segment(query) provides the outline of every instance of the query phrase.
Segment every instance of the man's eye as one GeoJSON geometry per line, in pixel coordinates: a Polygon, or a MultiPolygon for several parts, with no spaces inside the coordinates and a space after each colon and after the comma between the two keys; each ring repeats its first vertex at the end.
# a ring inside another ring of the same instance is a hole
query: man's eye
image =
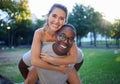
{"type": "Polygon", "coordinates": [[[58,37],[63,38],[64,38],[64,35],[61,35],[58,37]]]}
{"type": "Polygon", "coordinates": [[[75,41],[74,38],[69,38],[70,43],[71,42],[74,42],[75,41]]]}

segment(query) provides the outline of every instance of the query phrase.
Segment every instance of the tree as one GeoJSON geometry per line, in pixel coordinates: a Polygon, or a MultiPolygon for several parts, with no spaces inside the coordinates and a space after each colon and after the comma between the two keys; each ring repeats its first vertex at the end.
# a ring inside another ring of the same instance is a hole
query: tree
{"type": "Polygon", "coordinates": [[[33,24],[33,28],[34,30],[33,31],[38,28],[40,28],[44,25],[45,21],[43,18],[43,20],[37,19],[33,24]]]}
{"type": "MultiPolygon", "coordinates": [[[[18,31],[21,32],[19,36],[22,36],[23,34],[24,33],[33,30],[31,29],[32,23],[31,18],[31,14],[28,4],[28,0],[21,0],[17,1],[11,0],[1,0],[0,6],[0,10],[4,11],[5,13],[6,11],[8,21],[7,19],[7,21],[3,21],[6,19],[4,17],[0,22],[2,22],[2,27],[5,31],[5,29],[8,30],[5,28],[9,27],[12,28],[8,31],[6,32],[9,33],[10,37],[10,46],[14,44],[12,43],[16,43],[17,44],[18,37],[14,37],[19,35],[15,35],[18,34],[18,31]],[[23,30],[24,28],[24,32],[23,30]],[[13,42],[14,41],[16,42],[13,42]]],[[[27,33],[26,35],[23,36],[29,36],[27,33]]],[[[33,33],[31,31],[31,34],[30,35],[33,33]]]]}
{"type": "Polygon", "coordinates": [[[93,12],[89,15],[91,26],[90,24],[91,29],[90,27],[90,31],[93,35],[94,39],[94,46],[96,46],[96,41],[97,35],[99,31],[99,30],[101,27],[102,17],[103,17],[99,12],[95,12],[93,9],[93,12]]]}
{"type": "Polygon", "coordinates": [[[0,32],[1,30],[0,36],[0,40],[1,40],[5,41],[8,46],[9,42],[8,44],[9,40],[9,36],[8,38],[9,34],[8,35],[9,32],[7,28],[9,25],[10,24],[12,24],[13,18],[12,20],[13,14],[14,13],[12,12],[17,11],[15,2],[10,0],[1,0],[0,5],[1,17],[3,18],[0,18],[0,32]]]}
{"type": "Polygon", "coordinates": [[[89,30],[89,22],[88,18],[87,9],[89,9],[89,8],[82,5],[75,4],[75,5],[71,13],[69,14],[68,23],[70,23],[74,25],[77,31],[77,42],[80,47],[81,45],[81,41],[82,37],[86,36],[88,34],[89,30]]]}
{"type": "Polygon", "coordinates": [[[112,24],[108,21],[104,19],[102,19],[101,27],[99,29],[99,34],[100,34],[105,37],[106,37],[106,47],[109,47],[109,45],[107,41],[107,40],[110,36],[110,32],[112,28],[112,24]]]}
{"type": "Polygon", "coordinates": [[[119,44],[120,34],[120,19],[118,19],[114,22],[113,27],[111,30],[111,37],[116,39],[116,44],[119,48],[119,44]]]}

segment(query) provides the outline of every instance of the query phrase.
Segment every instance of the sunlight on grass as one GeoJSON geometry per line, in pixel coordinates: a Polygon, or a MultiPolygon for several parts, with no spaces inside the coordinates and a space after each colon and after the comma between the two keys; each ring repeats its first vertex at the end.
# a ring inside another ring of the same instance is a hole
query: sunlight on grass
{"type": "Polygon", "coordinates": [[[120,62],[120,56],[117,56],[116,59],[117,62],[120,62]]]}
{"type": "MultiPolygon", "coordinates": [[[[116,59],[116,55],[117,55],[119,54],[114,54],[114,50],[110,49],[83,49],[84,55],[85,55],[84,57],[84,61],[83,65],[79,71],[80,72],[78,72],[81,79],[83,83],[84,84],[119,84],[120,82],[119,77],[120,79],[120,69],[119,65],[120,67],[120,62],[117,62],[116,59]]],[[[117,59],[119,59],[118,57],[117,59]]]]}

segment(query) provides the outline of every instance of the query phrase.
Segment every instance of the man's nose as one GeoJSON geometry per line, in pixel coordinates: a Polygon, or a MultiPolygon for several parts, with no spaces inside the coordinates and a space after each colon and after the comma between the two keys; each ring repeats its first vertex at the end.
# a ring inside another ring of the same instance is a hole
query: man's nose
{"type": "Polygon", "coordinates": [[[68,43],[69,39],[65,39],[64,42],[67,43],[68,43]]]}

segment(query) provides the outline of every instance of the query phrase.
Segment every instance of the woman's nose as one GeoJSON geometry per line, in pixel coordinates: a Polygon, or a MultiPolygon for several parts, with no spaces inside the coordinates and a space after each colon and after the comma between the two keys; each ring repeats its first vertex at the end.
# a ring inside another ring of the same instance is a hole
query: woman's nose
{"type": "Polygon", "coordinates": [[[59,18],[56,18],[55,21],[57,24],[59,22],[59,18]]]}

